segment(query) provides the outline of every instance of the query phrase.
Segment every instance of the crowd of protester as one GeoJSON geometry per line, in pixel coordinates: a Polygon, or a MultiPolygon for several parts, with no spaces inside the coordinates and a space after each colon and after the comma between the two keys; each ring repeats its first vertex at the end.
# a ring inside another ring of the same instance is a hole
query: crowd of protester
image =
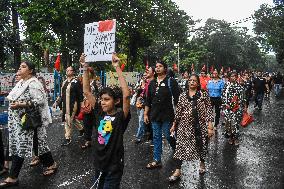
{"type": "MultiPolygon", "coordinates": [[[[120,86],[102,87],[96,78],[95,71],[85,60],[85,55],[81,54],[79,66],[83,67],[83,74],[81,79],[75,76],[75,69],[71,66],[66,69],[66,79],[61,86],[61,94],[53,104],[54,108],[59,106],[61,110],[65,136],[62,142],[62,147],[67,147],[72,141],[73,126],[77,128],[80,137],[84,137],[84,141],[81,145],[82,151],[92,147],[94,151],[95,181],[92,188],[119,188],[124,168],[124,157],[123,136],[131,119],[130,104],[136,107],[138,120],[137,125],[137,131],[134,141],[136,145],[146,142],[153,147],[153,160],[145,164],[146,169],[154,169],[162,167],[163,139],[164,136],[172,150],[175,167],[173,174],[169,178],[170,183],[180,179],[182,174],[181,169],[182,161],[200,160],[199,174],[206,174],[206,158],[209,139],[219,130],[224,130],[224,136],[228,139],[228,143],[235,146],[240,145],[240,124],[244,112],[248,112],[249,104],[254,101],[254,106],[258,111],[262,111],[264,98],[270,100],[272,88],[276,97],[280,96],[283,80],[281,73],[272,74],[259,71],[253,72],[248,71],[238,72],[234,70],[227,73],[219,72],[215,69],[209,74],[203,68],[199,75],[194,72],[185,71],[180,78],[175,78],[174,72],[168,68],[167,64],[159,60],[154,66],[148,67],[136,86],[132,96],[119,65],[120,59],[113,53],[112,65],[117,73],[120,86]]],[[[0,145],[1,168],[0,175],[8,174],[7,178],[0,184],[0,188],[4,188],[19,185],[18,177],[25,158],[32,157],[31,166],[35,166],[42,162],[44,168],[43,175],[48,176],[56,173],[59,162],[55,161],[47,144],[46,126],[52,122],[51,116],[43,86],[36,77],[35,65],[27,61],[23,61],[17,73],[17,84],[7,97],[9,101],[8,144],[5,149],[0,145]],[[31,129],[22,129],[25,121],[24,115],[31,108],[37,109],[40,115],[41,125],[31,129]]]]}

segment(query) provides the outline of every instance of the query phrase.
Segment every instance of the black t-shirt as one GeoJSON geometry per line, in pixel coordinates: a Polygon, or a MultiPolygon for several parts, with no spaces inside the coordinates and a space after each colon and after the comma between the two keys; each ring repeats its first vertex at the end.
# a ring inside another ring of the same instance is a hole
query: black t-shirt
{"type": "Polygon", "coordinates": [[[282,75],[276,75],[273,79],[275,84],[282,84],[283,80],[283,79],[282,75]]]}
{"type": "Polygon", "coordinates": [[[131,118],[130,111],[126,119],[123,112],[124,111],[119,111],[113,115],[106,115],[106,114],[102,116],[98,126],[94,130],[94,164],[96,169],[103,171],[113,171],[119,169],[123,169],[124,163],[124,156],[123,135],[131,118]]]}
{"type": "Polygon", "coordinates": [[[168,83],[169,77],[164,77],[166,78],[162,81],[161,81],[159,85],[156,79],[151,81],[149,85],[148,92],[148,96],[147,94],[145,105],[149,107],[150,107],[150,118],[152,122],[156,122],[173,121],[174,117],[174,111],[172,101],[172,96],[173,95],[175,105],[177,104],[180,92],[179,89],[178,84],[174,79],[170,78],[171,86],[172,95],[169,88],[168,83]]]}
{"type": "Polygon", "coordinates": [[[246,80],[246,82],[245,80],[243,86],[245,90],[245,92],[246,98],[250,98],[252,95],[252,82],[250,80],[246,80]]]}
{"type": "Polygon", "coordinates": [[[258,78],[255,78],[253,83],[254,85],[254,89],[256,92],[257,93],[265,93],[266,89],[266,85],[265,87],[266,82],[265,78],[261,78],[257,77],[258,78]]]}

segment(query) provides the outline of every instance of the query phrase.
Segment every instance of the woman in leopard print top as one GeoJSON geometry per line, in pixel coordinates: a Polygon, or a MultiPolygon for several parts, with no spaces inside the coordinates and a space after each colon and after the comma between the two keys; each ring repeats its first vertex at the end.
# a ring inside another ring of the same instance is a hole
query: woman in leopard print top
{"type": "Polygon", "coordinates": [[[214,121],[214,118],[212,108],[209,97],[206,91],[200,89],[200,84],[199,77],[195,74],[190,76],[187,85],[185,92],[180,95],[178,103],[175,117],[173,125],[171,129],[172,133],[176,131],[177,135],[177,143],[176,150],[174,156],[175,161],[176,159],[176,169],[173,175],[169,179],[170,182],[173,182],[179,179],[181,175],[181,165],[183,160],[200,160],[200,172],[201,174],[205,173],[205,157],[207,153],[207,149],[208,137],[211,137],[214,133],[212,122],[214,121]]]}

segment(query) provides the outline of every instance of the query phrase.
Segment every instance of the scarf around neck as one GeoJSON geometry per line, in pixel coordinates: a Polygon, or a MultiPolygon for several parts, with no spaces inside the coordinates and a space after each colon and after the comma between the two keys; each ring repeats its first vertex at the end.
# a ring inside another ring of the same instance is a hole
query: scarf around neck
{"type": "Polygon", "coordinates": [[[36,81],[38,79],[34,77],[31,78],[25,81],[22,79],[18,82],[12,90],[7,97],[8,100],[10,101],[14,101],[18,99],[25,91],[28,87],[29,85],[32,81],[36,81]]]}

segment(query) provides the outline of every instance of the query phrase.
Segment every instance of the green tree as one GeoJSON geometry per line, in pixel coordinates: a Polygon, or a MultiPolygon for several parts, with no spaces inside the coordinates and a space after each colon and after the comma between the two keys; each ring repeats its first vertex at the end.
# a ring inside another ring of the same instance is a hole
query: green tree
{"type": "Polygon", "coordinates": [[[254,17],[255,17],[254,28],[255,32],[258,36],[258,38],[261,44],[265,47],[267,51],[272,50],[276,53],[277,62],[279,63],[283,63],[284,61],[284,4],[279,3],[278,5],[274,6],[270,6],[266,4],[261,5],[260,9],[255,12],[254,17]]]}

